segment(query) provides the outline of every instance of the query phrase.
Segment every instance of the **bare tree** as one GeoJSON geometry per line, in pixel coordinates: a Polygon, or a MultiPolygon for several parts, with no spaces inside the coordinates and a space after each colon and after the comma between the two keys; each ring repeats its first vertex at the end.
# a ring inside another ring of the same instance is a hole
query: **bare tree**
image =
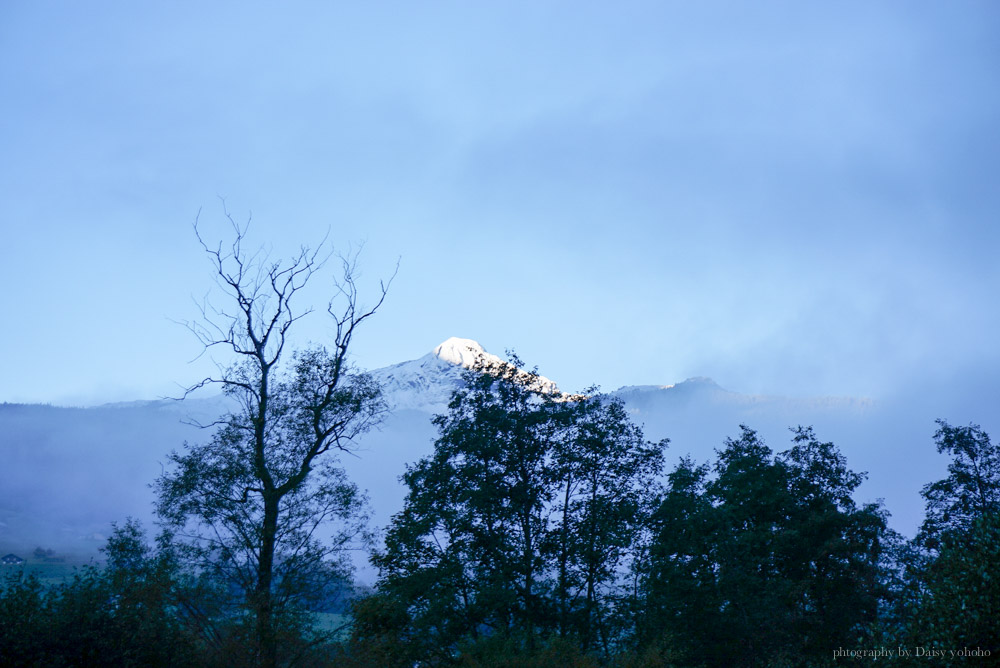
{"type": "Polygon", "coordinates": [[[229,306],[219,309],[205,301],[199,321],[187,324],[208,350],[220,347],[235,355],[235,361],[188,390],[216,383],[239,407],[215,424],[218,428],[209,442],[171,455],[172,469],[157,480],[158,515],[205,575],[239,588],[243,606],[251,614],[254,662],[267,667],[278,666],[280,637],[296,611],[302,611],[328,578],[346,565],[343,549],[365,533],[365,498],[338,467],[336,451],[349,452],[354,439],[377,424],[386,409],[378,386],[368,375],[353,370],[347,357],[357,327],[375,313],[386,297],[388,283],[382,283],[374,307],[360,307],[356,282],[356,256],[342,258],[342,272],[326,310],[334,324],[332,347],[313,347],[292,353],[286,351],[293,326],[313,309],[299,307],[295,300],[330,257],[324,240],[315,250],[304,247],[288,261],[271,261],[263,248],[249,254],[245,248],[247,225],[239,226],[226,211],[234,237],[229,247],[206,245],[195,222],[195,233],[210,261],[229,306]],[[338,520],[333,535],[320,539],[333,520],[338,520]]]}

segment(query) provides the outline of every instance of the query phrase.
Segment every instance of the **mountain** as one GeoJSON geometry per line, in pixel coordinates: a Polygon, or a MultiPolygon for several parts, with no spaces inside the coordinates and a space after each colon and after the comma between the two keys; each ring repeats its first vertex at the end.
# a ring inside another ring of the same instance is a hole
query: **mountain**
{"type": "MultiPolygon", "coordinates": [[[[220,396],[201,399],[121,403],[89,408],[0,404],[0,553],[29,551],[40,546],[68,554],[95,555],[112,523],[132,516],[151,523],[153,494],[148,485],[160,474],[168,453],[188,442],[207,438],[210,432],[189,423],[208,423],[227,410],[228,402],[220,396]]],[[[669,438],[668,461],[671,467],[683,455],[710,462],[727,437],[737,435],[740,423],[754,427],[777,452],[790,446],[789,425],[813,425],[819,437],[839,444],[852,469],[871,471],[869,482],[859,490],[861,501],[884,496],[897,529],[911,534],[922,516],[921,485],[941,477],[945,462],[933,452],[931,424],[914,421],[906,406],[892,406],[866,399],[826,397],[804,399],[741,394],[724,389],[708,378],[692,378],[672,385],[626,386],[609,394],[622,400],[649,440],[669,438]]],[[[420,358],[370,372],[383,386],[391,412],[380,428],[362,437],[354,454],[341,457],[349,476],[370,495],[374,524],[384,527],[393,513],[401,510],[406,491],[398,480],[407,465],[431,453],[436,432],[430,417],[445,410],[452,392],[462,387],[463,373],[477,361],[505,363],[471,339],[450,338],[420,358]]],[[[538,390],[566,397],[551,379],[539,378],[538,390]]]]}
{"type": "MultiPolygon", "coordinates": [[[[625,402],[634,421],[643,425],[647,436],[653,438],[670,438],[675,445],[691,443],[695,451],[711,451],[697,445],[708,438],[716,447],[741,424],[748,424],[759,431],[772,432],[776,426],[782,434],[788,427],[800,424],[807,425],[820,423],[828,427],[832,421],[844,420],[856,422],[879,412],[879,403],[867,398],[839,397],[794,398],[775,396],[742,394],[724,389],[709,378],[695,377],[673,385],[655,386],[625,386],[609,394],[625,402]]],[[[780,442],[772,446],[781,449],[780,442]]]]}
{"type": "Polygon", "coordinates": [[[495,356],[488,353],[474,340],[451,337],[420,358],[371,371],[371,375],[382,385],[387,402],[392,410],[418,410],[432,412],[440,412],[446,408],[452,392],[462,385],[462,374],[480,358],[501,360],[495,356]]]}
{"type": "MultiPolygon", "coordinates": [[[[465,371],[481,360],[487,363],[506,365],[505,361],[497,356],[487,352],[479,343],[471,339],[451,337],[420,358],[372,371],[371,375],[382,385],[387,402],[392,410],[418,410],[436,413],[446,410],[451,394],[463,384],[462,377],[465,371]]],[[[535,389],[545,393],[561,394],[556,384],[548,378],[538,377],[535,389]]]]}

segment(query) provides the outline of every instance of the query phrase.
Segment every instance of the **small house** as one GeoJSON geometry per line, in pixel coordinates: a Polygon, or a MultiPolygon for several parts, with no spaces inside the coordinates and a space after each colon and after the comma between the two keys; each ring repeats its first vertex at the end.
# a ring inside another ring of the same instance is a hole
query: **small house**
{"type": "Polygon", "coordinates": [[[10,553],[0,558],[0,562],[4,565],[18,565],[23,564],[25,560],[11,553],[10,553]]]}

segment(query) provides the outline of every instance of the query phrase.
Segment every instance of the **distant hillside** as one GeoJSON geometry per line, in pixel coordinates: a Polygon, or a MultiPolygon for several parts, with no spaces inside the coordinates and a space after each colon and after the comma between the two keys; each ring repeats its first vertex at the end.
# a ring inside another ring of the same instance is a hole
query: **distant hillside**
{"type": "MultiPolygon", "coordinates": [[[[167,453],[185,442],[208,438],[209,432],[184,423],[191,420],[207,423],[225,411],[228,403],[221,397],[202,399],[122,403],[90,408],[68,408],[45,405],[0,404],[0,553],[30,551],[39,546],[67,554],[95,554],[109,532],[110,523],[132,515],[148,523],[152,520],[152,493],[148,485],[160,474],[167,453]]],[[[865,398],[829,398],[801,399],[748,395],[725,390],[709,379],[693,378],[674,385],[624,387],[610,394],[621,399],[651,440],[670,438],[669,465],[688,453],[700,461],[710,460],[718,447],[744,423],[758,430],[775,451],[789,446],[789,425],[813,425],[820,438],[838,443],[853,469],[870,471],[870,480],[860,489],[865,501],[884,496],[897,528],[911,533],[922,515],[919,487],[943,474],[943,464],[931,446],[932,418],[918,422],[902,407],[890,407],[865,398]]],[[[405,491],[398,480],[407,465],[430,453],[435,433],[430,416],[445,409],[449,396],[462,382],[462,372],[480,355],[489,355],[474,340],[450,339],[423,357],[371,372],[384,385],[392,413],[379,429],[362,438],[354,455],[342,455],[343,464],[357,484],[369,492],[376,525],[383,526],[402,506],[405,491]]],[[[547,388],[558,391],[554,382],[544,379],[547,388]]]]}

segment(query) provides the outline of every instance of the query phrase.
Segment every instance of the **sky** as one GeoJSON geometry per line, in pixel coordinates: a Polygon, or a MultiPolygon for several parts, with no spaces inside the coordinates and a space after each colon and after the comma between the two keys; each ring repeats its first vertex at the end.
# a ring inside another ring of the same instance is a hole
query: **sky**
{"type": "MultiPolygon", "coordinates": [[[[1000,6],[993,2],[802,2],[204,3],[15,1],[0,4],[0,314],[0,401],[85,404],[169,396],[211,372],[197,340],[179,323],[198,318],[197,302],[213,289],[212,271],[193,234],[196,216],[207,239],[228,239],[222,203],[240,222],[252,217],[248,238],[278,259],[327,237],[340,253],[359,250],[362,303],[399,267],[384,306],[354,339],[354,360],[369,369],[419,357],[450,336],[474,338],[495,354],[510,349],[566,389],[669,383],[704,375],[733,391],[799,396],[842,395],[880,398],[930,391],[954,404],[967,392],[996,403],[1000,366],[996,334],[1000,320],[1000,6]]],[[[317,315],[301,322],[295,344],[329,341],[329,323],[317,315]]],[[[336,267],[314,284],[307,303],[324,305],[336,267]]]]}

